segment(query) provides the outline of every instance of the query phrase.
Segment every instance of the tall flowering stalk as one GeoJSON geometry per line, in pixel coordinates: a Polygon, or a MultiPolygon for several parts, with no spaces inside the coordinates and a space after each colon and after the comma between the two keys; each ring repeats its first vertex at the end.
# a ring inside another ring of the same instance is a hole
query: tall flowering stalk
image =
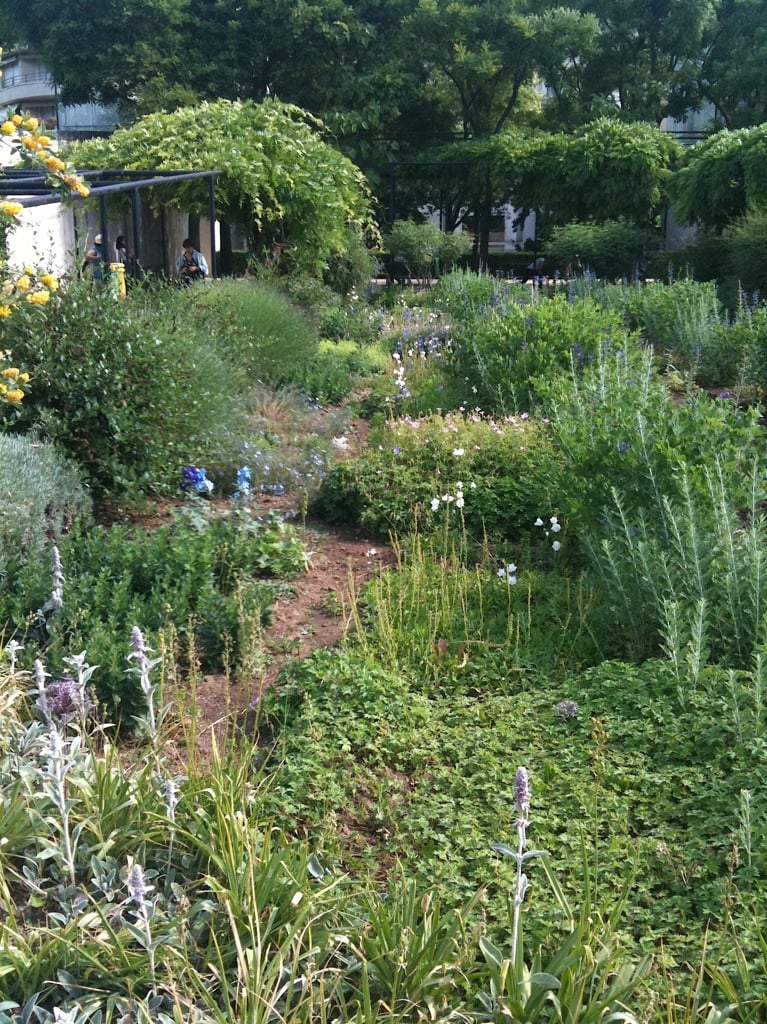
{"type": "Polygon", "coordinates": [[[154,915],[154,903],[147,897],[153,888],[148,882],[140,864],[134,863],[128,874],[127,885],[130,900],[136,905],[135,914],[138,922],[138,926],[126,925],[128,929],[147,952],[154,995],[157,991],[155,945],[152,937],[151,922],[154,915]]]}
{"type": "Polygon", "coordinates": [[[41,754],[46,759],[47,765],[43,780],[43,792],[57,809],[60,826],[61,847],[55,847],[68,875],[69,884],[74,888],[76,884],[75,851],[70,824],[70,817],[72,802],[68,799],[66,790],[67,776],[73,764],[71,752],[63,740],[49,702],[46,684],[46,674],[40,661],[36,659],[33,671],[37,695],[37,704],[44,716],[48,731],[48,742],[41,754]]]}
{"type": "Polygon", "coordinates": [[[157,736],[157,725],[154,706],[154,701],[156,686],[151,682],[150,675],[152,669],[161,662],[161,658],[150,659],[149,654],[153,649],[147,645],[144,637],[139,627],[134,626],[132,632],[131,646],[133,651],[127,657],[136,661],[135,671],[139,673],[139,684],[147,704],[147,725],[150,737],[154,743],[157,736]]]}
{"type": "Polygon", "coordinates": [[[531,788],[528,771],[525,767],[519,767],[516,772],[513,790],[513,797],[516,816],[514,823],[517,838],[516,849],[501,843],[491,844],[491,848],[513,859],[516,867],[516,879],[512,907],[512,954],[515,967],[519,970],[523,965],[523,954],[521,938],[521,910],[528,887],[528,879],[523,866],[532,858],[549,855],[543,850],[527,850],[527,831],[530,821],[531,788]]]}

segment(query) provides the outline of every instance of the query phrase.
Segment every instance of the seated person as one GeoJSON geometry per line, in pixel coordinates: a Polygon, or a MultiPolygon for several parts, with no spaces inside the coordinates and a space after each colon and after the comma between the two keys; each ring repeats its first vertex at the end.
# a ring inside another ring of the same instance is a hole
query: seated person
{"type": "Polygon", "coordinates": [[[183,250],[176,263],[177,271],[180,275],[183,282],[187,284],[196,280],[202,280],[208,276],[209,270],[207,263],[203,254],[194,248],[192,240],[187,238],[182,242],[183,250]]]}

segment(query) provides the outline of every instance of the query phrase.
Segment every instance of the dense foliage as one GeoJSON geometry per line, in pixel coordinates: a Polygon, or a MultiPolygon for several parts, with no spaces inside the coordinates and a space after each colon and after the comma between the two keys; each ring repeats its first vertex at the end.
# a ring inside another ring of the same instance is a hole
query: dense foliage
{"type": "MultiPolygon", "coordinates": [[[[138,303],[113,304],[111,316],[162,338],[183,334],[191,351],[226,349],[210,325],[232,305],[230,393],[241,393],[254,450],[239,443],[229,475],[185,465],[186,512],[165,525],[92,527],[77,473],[45,444],[33,483],[7,496],[21,506],[55,497],[49,550],[39,532],[16,546],[12,515],[0,518],[5,565],[0,614],[5,633],[0,692],[0,891],[7,914],[0,927],[0,1022],[119,1020],[267,1021],[467,1019],[482,1022],[618,1019],[636,1021],[758,1020],[764,1014],[765,734],[765,450],[759,400],[764,396],[765,306],[751,303],[728,317],[711,287],[687,282],[649,286],[579,281],[554,293],[459,271],[417,295],[404,290],[361,341],[326,342],[320,350],[381,370],[350,398],[371,413],[368,443],[352,454],[348,420],[299,396],[248,387],[263,344],[248,321],[263,294],[210,284],[199,306],[173,290],[152,293],[153,315],[138,303]],[[281,487],[300,517],[311,494],[327,517],[393,534],[396,564],[352,597],[346,638],[337,648],[290,660],[274,688],[261,695],[270,608],[308,558],[299,528],[257,513],[260,487],[281,487]],[[235,729],[201,764],[195,715],[196,688],[211,669],[251,686],[252,704],[220,712],[250,731],[251,744],[235,729]],[[310,479],[267,476],[299,436],[314,434],[324,413],[339,460],[310,479]],[[109,722],[139,727],[118,756],[109,722]],[[179,730],[186,730],[183,776],[177,764],[179,730]]],[[[79,303],[102,315],[75,287],[35,323],[65,338],[79,303]]],[[[47,365],[65,372],[52,349],[43,349],[26,398],[41,424],[49,390],[34,391],[47,365]]],[[[285,361],[317,344],[301,319],[285,361]]],[[[277,345],[263,349],[274,382],[289,378],[277,345]]],[[[179,422],[189,393],[169,389],[167,422],[179,422]]],[[[32,335],[24,316],[17,321],[20,343],[32,335]]],[[[26,456],[39,441],[17,441],[26,456]]]]}
{"type": "MultiPolygon", "coordinates": [[[[220,170],[215,189],[220,217],[239,226],[253,239],[255,249],[269,248],[275,239],[290,242],[292,260],[298,267],[321,270],[329,258],[346,250],[348,228],[363,232],[370,219],[367,185],[360,171],[323,138],[323,126],[305,111],[272,99],[260,103],[219,101],[146,116],[130,127],[116,130],[109,138],[90,140],[79,145],[75,155],[81,167],[174,170],[220,170]]],[[[170,203],[207,213],[207,192],[196,182],[155,197],[157,203],[170,203]]]]}

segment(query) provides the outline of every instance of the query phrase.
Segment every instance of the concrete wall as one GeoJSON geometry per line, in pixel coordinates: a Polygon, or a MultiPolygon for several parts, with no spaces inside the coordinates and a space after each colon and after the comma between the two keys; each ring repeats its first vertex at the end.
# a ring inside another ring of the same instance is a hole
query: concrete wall
{"type": "Polygon", "coordinates": [[[76,269],[75,233],[72,210],[60,204],[52,204],[22,211],[18,225],[11,230],[8,239],[8,263],[18,269],[28,265],[63,276],[76,269]]]}

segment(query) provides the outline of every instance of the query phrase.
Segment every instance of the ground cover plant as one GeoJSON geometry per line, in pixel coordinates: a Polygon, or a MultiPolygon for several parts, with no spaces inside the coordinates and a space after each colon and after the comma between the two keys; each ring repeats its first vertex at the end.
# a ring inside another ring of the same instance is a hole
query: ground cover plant
{"type": "MultiPolygon", "coordinates": [[[[244,417],[219,461],[170,447],[166,475],[187,488],[187,516],[146,536],[124,527],[82,533],[69,521],[16,558],[4,589],[0,777],[4,830],[0,851],[0,1020],[417,1020],[530,1021],[761,1019],[767,1001],[763,932],[765,831],[764,439],[756,405],[696,390],[693,365],[675,397],[668,391],[669,367],[691,348],[688,334],[675,355],[673,296],[691,299],[691,289],[606,289],[588,281],[554,295],[462,273],[383,316],[388,365],[361,398],[372,414],[367,443],[351,453],[347,418],[288,392],[258,391],[232,366],[229,382],[243,391],[244,417]],[[303,499],[327,517],[392,535],[398,562],[355,596],[343,645],[289,662],[277,684],[247,710],[248,734],[232,734],[204,764],[192,756],[181,773],[168,753],[180,721],[166,700],[192,684],[206,657],[257,678],[258,632],[269,609],[258,577],[283,591],[305,556],[299,532],[253,513],[259,495],[281,486],[299,519],[303,499]],[[336,454],[311,481],[268,475],[295,436],[318,431],[323,419],[336,454]],[[113,691],[130,710],[132,757],[117,748],[106,710],[113,691]],[[661,354],[642,337],[650,308],[667,330],[661,354]]],[[[188,332],[183,310],[167,293],[166,330],[188,332]]],[[[753,346],[749,381],[757,380],[758,346],[753,346]]]]}

